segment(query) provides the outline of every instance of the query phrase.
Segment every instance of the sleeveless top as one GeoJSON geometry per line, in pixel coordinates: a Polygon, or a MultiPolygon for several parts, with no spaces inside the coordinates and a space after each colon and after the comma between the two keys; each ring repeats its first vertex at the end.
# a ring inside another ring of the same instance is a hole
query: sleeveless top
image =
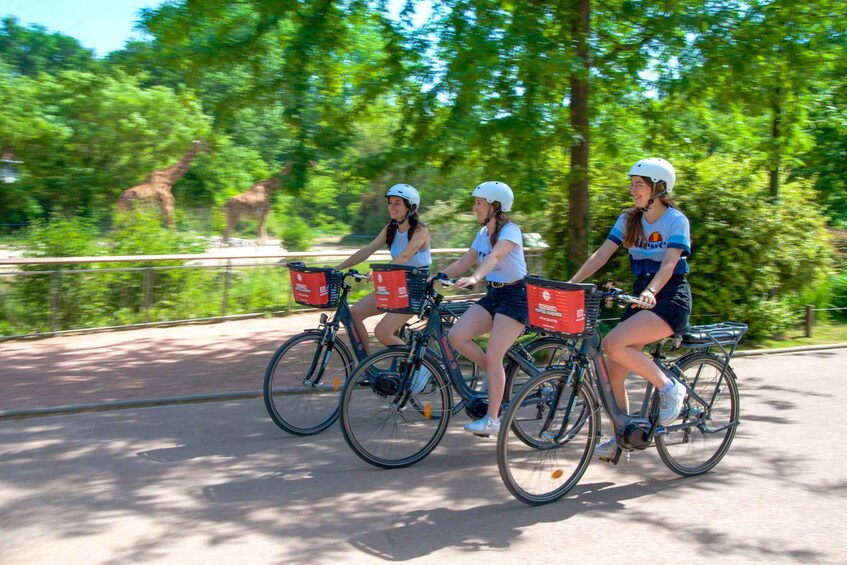
{"type": "MultiPolygon", "coordinates": [[[[402,232],[398,230],[395,234],[395,236],[390,248],[390,252],[392,259],[400,255],[409,244],[409,230],[402,232]]],[[[429,267],[432,261],[429,246],[425,249],[421,249],[416,252],[405,265],[417,267],[429,267]]]]}

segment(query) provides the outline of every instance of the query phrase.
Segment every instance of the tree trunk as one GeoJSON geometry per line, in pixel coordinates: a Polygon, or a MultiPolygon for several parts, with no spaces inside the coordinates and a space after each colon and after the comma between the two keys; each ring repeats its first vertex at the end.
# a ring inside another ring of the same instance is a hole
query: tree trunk
{"type": "Polygon", "coordinates": [[[589,190],[588,174],[589,160],[589,127],[588,114],[590,57],[588,40],[590,28],[589,16],[590,12],[589,0],[578,0],[578,6],[571,23],[574,49],[583,67],[571,74],[570,83],[570,122],[576,138],[570,149],[570,162],[571,168],[569,182],[568,245],[567,258],[569,275],[573,274],[588,256],[588,224],[589,190]]]}

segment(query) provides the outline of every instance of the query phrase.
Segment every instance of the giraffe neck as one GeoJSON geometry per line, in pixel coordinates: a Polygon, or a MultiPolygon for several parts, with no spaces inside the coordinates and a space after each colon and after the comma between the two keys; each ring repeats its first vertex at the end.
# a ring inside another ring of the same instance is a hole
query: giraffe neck
{"type": "Polygon", "coordinates": [[[186,173],[200,149],[200,144],[195,144],[186,154],[182,159],[164,171],[170,184],[174,183],[186,173]]]}

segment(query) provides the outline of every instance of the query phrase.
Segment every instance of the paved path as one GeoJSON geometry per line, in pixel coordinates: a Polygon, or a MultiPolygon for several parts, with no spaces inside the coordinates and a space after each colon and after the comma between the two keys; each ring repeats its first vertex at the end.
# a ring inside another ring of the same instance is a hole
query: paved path
{"type": "MultiPolygon", "coordinates": [[[[843,407],[847,405],[847,349],[737,359],[733,364],[740,377],[743,422],[730,453],[711,474],[683,480],[664,468],[654,450],[638,453],[625,465],[592,464],[571,498],[533,509],[511,498],[498,476],[493,443],[462,433],[458,416],[444,441],[426,460],[408,469],[385,471],[368,466],[352,454],[336,427],[316,437],[298,438],[283,434],[267,417],[260,399],[144,408],[0,421],[0,561],[3,565],[133,563],[382,563],[386,562],[517,563],[847,563],[847,458],[837,441],[847,436],[843,407]]],[[[262,338],[255,344],[224,354],[208,343],[187,351],[197,366],[190,375],[209,377],[215,366],[237,360],[250,370],[220,374],[233,389],[256,388],[257,374],[277,338],[273,319],[263,331],[231,337],[262,338]]],[[[117,376],[146,363],[165,375],[183,374],[167,351],[141,355],[150,342],[145,337],[129,348],[103,343],[95,348],[103,358],[88,365],[99,372],[107,359],[117,376]]],[[[94,376],[72,361],[74,348],[41,351],[65,368],[63,390],[97,394],[94,376]]],[[[129,377],[121,377],[114,386],[132,392],[129,377]]],[[[179,381],[198,387],[194,376],[179,381]]],[[[5,378],[10,357],[1,360],[5,378]]],[[[82,336],[75,339],[100,340],[102,336],[82,336]]],[[[42,396],[31,391],[19,397],[42,396]]]]}
{"type": "MultiPolygon", "coordinates": [[[[277,347],[289,337],[307,328],[316,327],[318,314],[313,312],[280,318],[258,319],[99,333],[68,335],[46,339],[0,343],[0,414],[6,411],[74,405],[261,390],[266,366],[277,347]]],[[[378,316],[366,322],[370,330],[378,320],[378,316]]]]}

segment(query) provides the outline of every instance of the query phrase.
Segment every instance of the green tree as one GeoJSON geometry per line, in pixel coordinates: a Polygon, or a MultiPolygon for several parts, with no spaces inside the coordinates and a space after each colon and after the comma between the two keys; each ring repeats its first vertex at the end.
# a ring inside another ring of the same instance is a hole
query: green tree
{"type": "MultiPolygon", "coordinates": [[[[20,77],[10,82],[8,76],[0,79],[0,88],[22,86],[28,95],[23,105],[14,105],[9,121],[0,122],[0,129],[10,130],[9,145],[15,154],[25,156],[19,190],[28,194],[44,209],[82,210],[87,215],[104,214],[123,190],[140,182],[153,170],[171,163],[182,155],[195,139],[204,139],[210,134],[210,124],[193,95],[187,91],[176,93],[160,86],[142,90],[131,77],[120,74],[114,76],[67,71],[54,76],[43,74],[33,81],[20,77]],[[37,109],[33,117],[18,122],[15,117],[27,109],[26,104],[37,109]],[[26,126],[32,121],[38,126],[33,131],[26,126]]],[[[0,116],[8,111],[3,107],[0,116]]]]}
{"type": "Polygon", "coordinates": [[[0,62],[5,62],[17,73],[34,78],[41,73],[54,74],[65,70],[88,71],[95,71],[98,67],[93,51],[82,47],[76,39],[57,32],[50,32],[42,26],[35,25],[28,27],[19,26],[16,17],[5,17],[0,22],[0,62]]]}
{"type": "Polygon", "coordinates": [[[677,60],[678,66],[664,76],[663,85],[670,93],[692,99],[715,98],[730,112],[742,112],[756,128],[754,149],[756,161],[769,173],[769,195],[778,198],[784,167],[797,168],[797,156],[808,150],[811,140],[808,127],[808,110],[823,79],[844,55],[845,28],[843,14],[847,5],[843,0],[815,0],[800,4],[786,0],[748,2],[723,0],[707,3],[686,26],[685,48],[677,60]]]}

